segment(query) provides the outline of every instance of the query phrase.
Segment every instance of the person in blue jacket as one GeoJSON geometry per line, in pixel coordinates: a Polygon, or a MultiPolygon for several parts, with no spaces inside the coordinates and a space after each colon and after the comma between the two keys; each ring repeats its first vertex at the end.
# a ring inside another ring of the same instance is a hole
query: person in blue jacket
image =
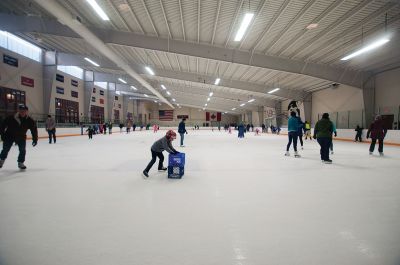
{"type": "Polygon", "coordinates": [[[184,147],[184,136],[185,132],[187,135],[187,131],[185,127],[185,123],[186,119],[182,119],[182,120],[179,124],[178,128],[178,132],[180,135],[180,147],[184,147]]]}
{"type": "Polygon", "coordinates": [[[238,138],[244,138],[244,134],[246,129],[245,128],[243,124],[240,124],[238,127],[238,138]]]}
{"type": "Polygon", "coordinates": [[[293,111],[292,111],[288,120],[288,141],[289,139],[287,146],[285,156],[290,156],[290,154],[289,149],[293,140],[293,146],[295,153],[295,157],[300,157],[300,156],[297,151],[297,142],[298,134],[299,122],[295,112],[293,111]]]}

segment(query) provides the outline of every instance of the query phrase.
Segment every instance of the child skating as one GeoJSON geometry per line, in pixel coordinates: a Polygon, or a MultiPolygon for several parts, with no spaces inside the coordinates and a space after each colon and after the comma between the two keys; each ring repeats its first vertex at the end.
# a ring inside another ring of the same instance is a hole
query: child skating
{"type": "Polygon", "coordinates": [[[176,134],[173,130],[169,130],[164,137],[156,141],[151,147],[152,159],[142,173],[144,178],[148,178],[149,177],[148,173],[156,161],[157,156],[159,159],[158,171],[162,172],[167,170],[167,168],[163,166],[164,156],[162,152],[166,151],[171,154],[178,154],[179,152],[174,149],[172,145],[172,141],[176,139],[176,134]]]}
{"type": "Polygon", "coordinates": [[[295,157],[300,157],[300,156],[297,151],[297,143],[298,133],[299,123],[295,112],[291,112],[290,114],[291,116],[288,120],[288,142],[286,150],[285,156],[290,156],[290,154],[289,150],[292,143],[293,140],[293,147],[295,152],[294,153],[295,157]]]}

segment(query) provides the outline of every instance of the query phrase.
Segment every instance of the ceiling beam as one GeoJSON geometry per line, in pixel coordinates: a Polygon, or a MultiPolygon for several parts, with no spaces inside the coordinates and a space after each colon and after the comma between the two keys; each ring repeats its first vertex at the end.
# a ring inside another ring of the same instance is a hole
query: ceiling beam
{"type": "MultiPolygon", "coordinates": [[[[90,29],[99,39],[105,43],[126,46],[137,47],[151,50],[162,51],[190,56],[222,61],[244,65],[253,66],[287,72],[311,76],[356,87],[361,88],[363,79],[370,74],[349,69],[337,68],[327,65],[306,62],[290,59],[259,54],[253,54],[249,51],[241,51],[234,49],[180,41],[167,39],[120,31],[90,28],[90,29]],[[358,78],[354,78],[357,74],[358,78]]],[[[0,27],[10,32],[34,32],[74,38],[79,38],[79,36],[67,27],[54,20],[48,20],[40,18],[0,14],[0,27]]]]}

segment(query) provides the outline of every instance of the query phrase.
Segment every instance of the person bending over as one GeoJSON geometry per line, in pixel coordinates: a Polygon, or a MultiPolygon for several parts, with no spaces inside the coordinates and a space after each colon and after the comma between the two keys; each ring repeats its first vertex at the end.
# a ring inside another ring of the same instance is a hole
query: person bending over
{"type": "Polygon", "coordinates": [[[151,150],[152,158],[151,160],[143,172],[143,176],[147,178],[149,177],[148,173],[156,161],[157,156],[159,159],[158,171],[165,171],[168,169],[167,168],[163,166],[164,156],[162,152],[166,151],[171,154],[178,154],[179,152],[173,148],[172,143],[172,141],[176,139],[176,134],[173,130],[169,130],[164,137],[158,140],[152,145],[151,150]]]}

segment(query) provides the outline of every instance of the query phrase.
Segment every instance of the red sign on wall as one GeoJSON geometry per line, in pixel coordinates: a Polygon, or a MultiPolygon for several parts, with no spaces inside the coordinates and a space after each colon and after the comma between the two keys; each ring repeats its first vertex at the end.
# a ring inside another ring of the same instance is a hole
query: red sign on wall
{"type": "Polygon", "coordinates": [[[22,76],[21,77],[21,84],[26,86],[33,87],[34,87],[34,79],[22,76]]]}
{"type": "Polygon", "coordinates": [[[102,99],[100,98],[99,102],[100,100],[100,104],[104,104],[104,99],[102,99]]]}

